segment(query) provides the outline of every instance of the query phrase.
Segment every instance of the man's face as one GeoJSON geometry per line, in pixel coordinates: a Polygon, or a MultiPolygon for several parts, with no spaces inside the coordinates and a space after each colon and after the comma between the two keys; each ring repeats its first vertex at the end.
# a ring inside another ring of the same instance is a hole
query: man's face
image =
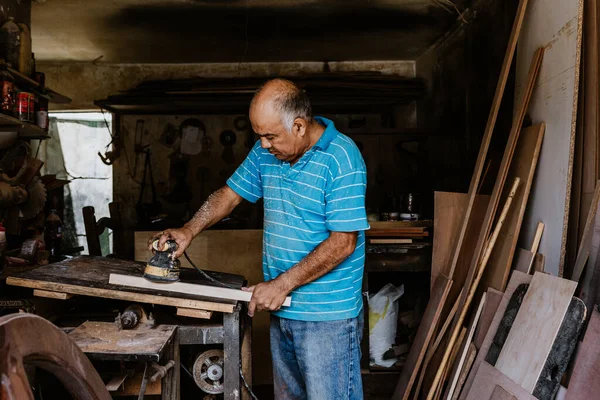
{"type": "Polygon", "coordinates": [[[303,155],[303,137],[304,129],[295,123],[292,132],[288,132],[283,125],[279,115],[268,108],[262,107],[255,110],[251,110],[250,117],[253,129],[260,138],[262,148],[266,149],[278,159],[292,163],[298,160],[303,155]]]}

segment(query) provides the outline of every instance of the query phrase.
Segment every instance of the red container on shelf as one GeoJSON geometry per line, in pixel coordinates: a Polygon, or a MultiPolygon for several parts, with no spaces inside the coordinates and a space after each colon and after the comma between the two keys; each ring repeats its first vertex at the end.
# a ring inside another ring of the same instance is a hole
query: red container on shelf
{"type": "Polygon", "coordinates": [[[34,96],[32,93],[20,91],[17,95],[16,102],[16,117],[22,121],[29,122],[33,122],[33,113],[32,109],[34,106],[34,96]]]}

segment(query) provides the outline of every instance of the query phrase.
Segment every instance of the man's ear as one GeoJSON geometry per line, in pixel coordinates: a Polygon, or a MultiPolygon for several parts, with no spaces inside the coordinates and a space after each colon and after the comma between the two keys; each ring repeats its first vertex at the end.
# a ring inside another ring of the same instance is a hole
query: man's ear
{"type": "Polygon", "coordinates": [[[307,121],[302,118],[296,118],[294,121],[292,129],[294,133],[295,133],[299,136],[302,137],[306,134],[307,126],[307,121]]]}

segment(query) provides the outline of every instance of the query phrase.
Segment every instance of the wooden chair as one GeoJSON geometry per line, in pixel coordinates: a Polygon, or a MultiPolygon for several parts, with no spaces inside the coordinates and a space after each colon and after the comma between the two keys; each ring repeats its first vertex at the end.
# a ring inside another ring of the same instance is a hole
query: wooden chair
{"type": "Polygon", "coordinates": [[[113,231],[113,255],[120,259],[126,256],[124,249],[124,235],[120,211],[118,203],[110,202],[109,207],[110,217],[104,217],[96,221],[95,210],[93,206],[87,206],[82,209],[88,247],[89,255],[94,256],[102,256],[100,241],[99,237],[107,227],[113,231]]]}

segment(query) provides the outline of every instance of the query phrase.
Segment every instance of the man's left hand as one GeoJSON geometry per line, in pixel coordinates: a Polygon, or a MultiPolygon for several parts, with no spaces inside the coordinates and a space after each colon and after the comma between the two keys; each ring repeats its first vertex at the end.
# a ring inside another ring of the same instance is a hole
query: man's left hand
{"type": "Polygon", "coordinates": [[[248,313],[250,317],[254,316],[255,311],[274,311],[279,310],[289,292],[280,281],[276,279],[274,280],[260,283],[254,286],[247,288],[243,288],[243,290],[253,292],[252,297],[248,307],[248,313]]]}

